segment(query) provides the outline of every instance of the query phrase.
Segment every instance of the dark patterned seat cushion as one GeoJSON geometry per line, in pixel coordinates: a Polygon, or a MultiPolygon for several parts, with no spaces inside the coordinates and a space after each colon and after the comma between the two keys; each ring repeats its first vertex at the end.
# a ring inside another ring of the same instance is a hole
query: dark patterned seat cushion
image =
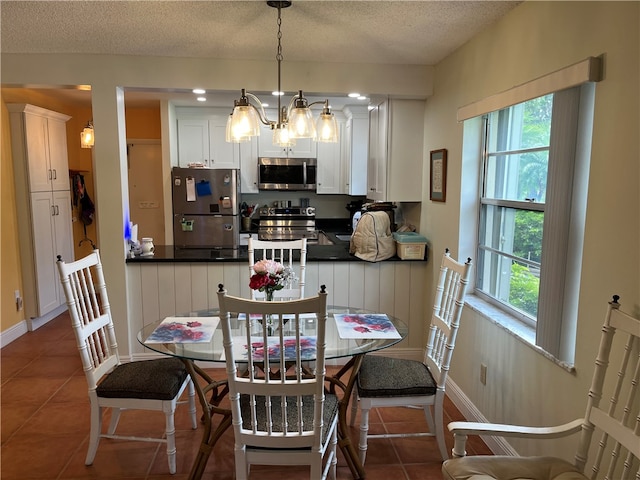
{"type": "MultiPolygon", "coordinates": [[[[338,413],[338,399],[336,395],[332,394],[325,394],[325,398],[323,412],[323,421],[325,428],[323,432],[322,440],[323,444],[327,439],[329,427],[338,413]]],[[[314,407],[313,396],[304,396],[302,413],[304,430],[313,430],[313,419],[314,407]]],[[[282,422],[280,397],[276,398],[272,398],[272,429],[276,432],[283,432],[283,427],[282,422]]],[[[256,396],[256,413],[258,424],[258,430],[266,431],[266,417],[265,396],[256,396]]],[[[287,397],[287,416],[290,430],[296,426],[298,422],[298,415],[296,401],[296,397],[287,397]]],[[[249,396],[243,394],[241,397],[241,407],[243,422],[243,428],[247,429],[251,429],[250,420],[250,405],[249,396]]]]}
{"type": "Polygon", "coordinates": [[[422,362],[411,360],[372,355],[365,355],[357,377],[358,396],[365,398],[372,397],[388,397],[403,396],[432,395],[436,393],[437,385],[428,369],[422,362]]]}
{"type": "Polygon", "coordinates": [[[188,374],[183,362],[176,358],[167,358],[154,360],[132,362],[119,365],[101,381],[97,388],[97,396],[105,398],[128,398],[170,400],[175,397],[188,374]]]}

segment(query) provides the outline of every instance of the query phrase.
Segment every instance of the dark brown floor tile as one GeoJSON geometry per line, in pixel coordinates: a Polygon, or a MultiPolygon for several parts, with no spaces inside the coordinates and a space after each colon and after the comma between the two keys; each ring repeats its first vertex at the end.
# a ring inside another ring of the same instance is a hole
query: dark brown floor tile
{"type": "Polygon", "coordinates": [[[2,394],[1,401],[2,405],[19,404],[23,404],[42,405],[59,390],[68,379],[64,378],[37,378],[39,379],[15,377],[2,385],[2,394]]]}
{"type": "Polygon", "coordinates": [[[442,480],[443,477],[441,472],[442,462],[432,462],[434,463],[416,464],[404,465],[408,480],[442,480]]]}
{"type": "Polygon", "coordinates": [[[3,406],[1,414],[1,441],[3,445],[16,431],[18,431],[25,423],[41,406],[37,405],[19,404],[21,405],[9,405],[3,406]]]}
{"type": "Polygon", "coordinates": [[[5,354],[4,348],[0,354],[0,373],[2,384],[6,383],[10,379],[15,375],[22,370],[33,360],[33,356],[11,355],[5,354]]]}
{"type": "Polygon", "coordinates": [[[21,435],[17,433],[6,443],[2,447],[1,455],[3,480],[27,480],[56,479],[58,472],[62,472],[64,467],[74,454],[81,440],[79,436],[67,436],[21,435]]]}
{"type": "Polygon", "coordinates": [[[27,378],[47,378],[62,377],[67,378],[74,374],[78,370],[82,370],[82,366],[81,361],[78,355],[68,356],[57,356],[53,359],[47,356],[41,356],[36,358],[23,368],[20,372],[20,377],[27,378]]]}

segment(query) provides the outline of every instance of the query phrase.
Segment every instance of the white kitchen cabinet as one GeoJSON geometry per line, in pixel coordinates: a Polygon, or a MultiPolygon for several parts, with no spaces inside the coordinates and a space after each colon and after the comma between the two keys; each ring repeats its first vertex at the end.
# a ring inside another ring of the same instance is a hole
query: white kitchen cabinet
{"type": "Polygon", "coordinates": [[[23,279],[25,313],[31,329],[52,318],[65,308],[65,301],[57,272],[56,258],[59,254],[67,261],[74,261],[72,225],[72,211],[67,151],[66,123],[71,117],[27,104],[7,104],[10,115],[12,152],[14,164],[17,215],[19,219],[18,232],[21,248],[21,260],[23,279]]]}
{"type": "Polygon", "coordinates": [[[343,164],[346,160],[344,156],[345,152],[343,148],[343,144],[345,133],[345,122],[341,117],[338,121],[338,135],[339,141],[335,143],[329,143],[317,142],[317,181],[316,194],[344,194],[344,183],[342,178],[343,168],[343,164]]]}
{"type": "Polygon", "coordinates": [[[422,201],[423,142],[425,102],[420,100],[387,99],[370,110],[369,141],[369,152],[367,173],[368,181],[367,198],[378,201],[422,201]]]}
{"type": "Polygon", "coordinates": [[[243,194],[255,194],[259,193],[258,182],[258,164],[257,160],[258,156],[258,142],[257,138],[253,137],[250,142],[240,143],[239,145],[240,159],[240,192],[243,194]]]}
{"type": "Polygon", "coordinates": [[[36,192],[31,194],[31,205],[33,229],[34,253],[38,288],[37,303],[37,309],[42,315],[65,303],[64,293],[61,286],[55,260],[59,254],[66,261],[74,261],[72,241],[71,219],[72,211],[70,190],[48,192],[36,192]]]}
{"type": "MultiPolygon", "coordinates": [[[[265,125],[261,125],[261,132],[259,138],[258,152],[260,157],[281,158],[287,157],[290,158],[317,158],[317,147],[316,142],[309,138],[300,139],[296,139],[296,145],[289,147],[281,147],[273,144],[273,132],[269,126],[265,125]]],[[[271,120],[278,120],[277,111],[266,110],[267,117],[271,120]]]]}
{"type": "Polygon", "coordinates": [[[342,141],[343,155],[342,173],[343,185],[342,193],[354,196],[367,195],[367,176],[369,121],[368,106],[346,106],[345,111],[347,117],[344,134],[344,140],[342,141]]]}
{"type": "Polygon", "coordinates": [[[227,168],[236,169],[240,168],[240,152],[238,144],[226,142],[226,129],[228,114],[195,116],[191,117],[177,117],[178,127],[177,131],[178,141],[178,161],[180,167],[187,167],[191,163],[201,163],[205,168],[220,169],[227,168]]]}

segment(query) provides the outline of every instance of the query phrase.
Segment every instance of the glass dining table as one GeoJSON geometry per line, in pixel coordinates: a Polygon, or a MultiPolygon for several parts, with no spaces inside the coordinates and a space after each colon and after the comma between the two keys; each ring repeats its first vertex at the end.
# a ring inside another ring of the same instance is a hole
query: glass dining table
{"type": "MultiPolygon", "coordinates": [[[[364,479],[366,473],[348,433],[348,407],[358,371],[364,355],[393,346],[406,337],[409,328],[401,320],[389,315],[381,315],[390,321],[397,332],[394,336],[381,335],[375,330],[360,325],[355,335],[345,334],[342,321],[337,323],[335,319],[380,317],[381,313],[355,308],[336,306],[327,306],[327,313],[325,357],[327,361],[343,359],[344,363],[336,362],[340,367],[336,374],[326,375],[327,391],[339,395],[338,445],[341,449],[355,479],[364,479]]],[[[214,321],[215,329],[209,340],[201,342],[171,340],[163,343],[157,340],[150,340],[162,320],[144,326],[138,333],[137,339],[146,348],[161,354],[182,359],[193,380],[199,400],[202,406],[204,430],[201,445],[188,478],[194,480],[202,478],[210,454],[217,441],[231,424],[231,411],[219,405],[228,392],[226,380],[214,380],[198,362],[225,362],[222,327],[214,321]]],[[[176,315],[177,319],[190,318],[215,318],[218,313],[217,308],[176,315]]],[[[239,336],[246,336],[247,321],[231,317],[232,334],[239,336]]],[[[305,319],[302,334],[314,336],[317,322],[315,316],[305,319]]],[[[252,322],[250,328],[262,328],[252,322]]]]}

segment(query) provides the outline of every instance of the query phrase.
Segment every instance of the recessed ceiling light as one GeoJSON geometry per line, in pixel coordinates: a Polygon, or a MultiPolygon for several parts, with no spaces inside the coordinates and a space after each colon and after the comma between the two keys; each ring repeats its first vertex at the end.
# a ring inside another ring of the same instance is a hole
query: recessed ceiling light
{"type": "Polygon", "coordinates": [[[354,92],[352,93],[350,93],[349,92],[348,97],[353,98],[357,98],[361,96],[360,93],[354,92]]]}
{"type": "Polygon", "coordinates": [[[280,91],[273,91],[272,94],[274,96],[283,96],[284,94],[284,92],[280,91]]]}
{"type": "Polygon", "coordinates": [[[265,107],[269,107],[269,103],[264,103],[263,101],[262,106],[263,104],[263,107],[267,108],[265,107]]]}
{"type": "Polygon", "coordinates": [[[201,95],[206,93],[207,92],[203,89],[193,89],[192,92],[197,95],[201,95]]]}
{"type": "Polygon", "coordinates": [[[367,100],[367,97],[365,96],[358,96],[357,99],[360,100],[367,100]]]}
{"type": "Polygon", "coordinates": [[[205,102],[206,101],[206,97],[197,97],[197,101],[201,102],[205,102]]]}

